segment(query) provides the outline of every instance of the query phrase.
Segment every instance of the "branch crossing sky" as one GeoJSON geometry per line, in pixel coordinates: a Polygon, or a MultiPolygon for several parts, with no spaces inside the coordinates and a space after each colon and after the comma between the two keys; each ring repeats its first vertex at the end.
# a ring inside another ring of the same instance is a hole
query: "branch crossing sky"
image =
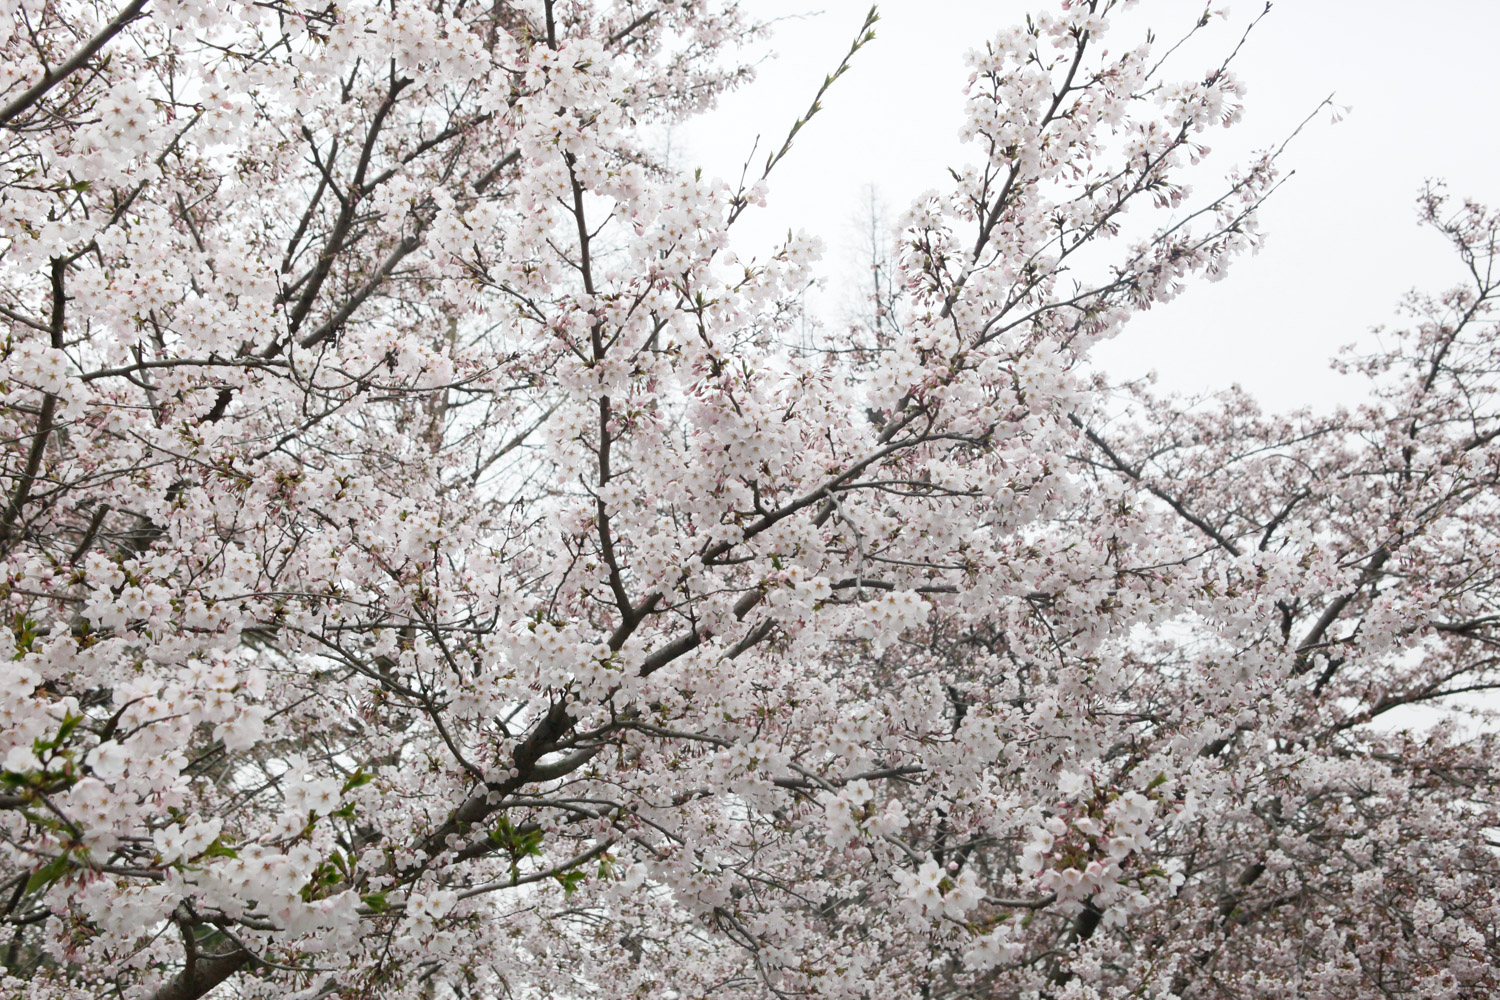
{"type": "MultiPolygon", "coordinates": [[[[1328,94],[1351,111],[1335,126],[1325,109],[1301,132],[1285,162],[1296,172],[1261,215],[1268,244],[1257,257],[1239,260],[1221,284],[1196,283],[1182,298],[1135,321],[1121,338],[1102,347],[1097,356],[1110,373],[1133,377],[1155,368],[1163,386],[1191,393],[1241,383],[1273,409],[1356,400],[1360,387],[1329,370],[1327,360],[1341,345],[1370,339],[1373,325],[1396,322],[1397,301],[1412,286],[1432,292],[1461,280],[1457,263],[1439,238],[1416,227],[1415,197],[1427,178],[1446,180],[1454,196],[1500,201],[1500,138],[1487,109],[1500,78],[1491,49],[1500,32],[1500,4],[1474,0],[1369,0],[1356,6],[1334,0],[1279,3],[1252,33],[1236,65],[1248,88],[1245,124],[1220,133],[1202,185],[1255,150],[1278,144],[1328,94]]],[[[825,239],[830,283],[855,280],[860,215],[868,211],[868,185],[875,183],[893,218],[915,194],[944,183],[944,166],[964,159],[957,138],[965,73],[961,56],[1031,8],[1015,2],[889,0],[882,4],[876,42],[862,50],[772,178],[770,208],[743,219],[741,237],[760,247],[798,227],[825,239]]],[[[758,168],[844,53],[868,6],[865,0],[825,0],[817,11],[797,0],[746,0],[752,12],[780,19],[755,84],[727,98],[715,115],[672,136],[674,161],[733,181],[759,133],[758,168]]],[[[1245,1],[1230,6],[1230,17],[1180,54],[1180,76],[1216,62],[1262,5],[1245,1]]],[[[1128,16],[1166,38],[1186,29],[1205,6],[1201,0],[1150,0],[1128,16]]],[[[825,293],[823,311],[834,314],[850,296],[825,293]]]]}

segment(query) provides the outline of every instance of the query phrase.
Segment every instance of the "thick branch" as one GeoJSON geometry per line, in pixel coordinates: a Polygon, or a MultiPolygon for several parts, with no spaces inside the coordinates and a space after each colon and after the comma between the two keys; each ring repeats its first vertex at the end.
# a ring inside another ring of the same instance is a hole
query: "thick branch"
{"type": "Polygon", "coordinates": [[[82,67],[127,25],[141,15],[148,0],[133,0],[84,45],[54,70],[47,70],[37,82],[0,110],[0,127],[6,126],[16,117],[35,104],[53,88],[82,67]]]}
{"type": "Polygon", "coordinates": [[[154,993],[150,1000],[197,1000],[214,989],[249,963],[253,957],[241,948],[227,954],[207,956],[199,954],[191,965],[154,993]]]}
{"type": "MultiPolygon", "coordinates": [[[[40,410],[37,425],[22,473],[0,524],[0,539],[9,539],[24,507],[29,500],[53,426],[57,397],[50,393],[46,393],[40,410]]],[[[52,309],[49,331],[51,347],[58,350],[62,349],[66,298],[64,289],[65,261],[57,257],[51,265],[52,309]]]]}

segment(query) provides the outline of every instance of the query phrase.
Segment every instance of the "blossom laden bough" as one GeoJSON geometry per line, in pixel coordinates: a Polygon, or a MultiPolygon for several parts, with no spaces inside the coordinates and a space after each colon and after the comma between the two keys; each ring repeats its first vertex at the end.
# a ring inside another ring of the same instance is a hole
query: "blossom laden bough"
{"type": "MultiPolygon", "coordinates": [[[[789,996],[1484,995],[1494,984],[1493,736],[1446,724],[1418,734],[1372,726],[1394,711],[1493,688],[1495,474],[1493,215],[1429,191],[1422,205],[1471,271],[1467,288],[1410,304],[1414,328],[1386,353],[1347,362],[1376,380],[1370,405],[1355,411],[1270,418],[1233,393],[1197,409],[1148,397],[1122,417],[1085,366],[1088,347],[1256,244],[1255,210],[1277,182],[1273,154],[1196,200],[1185,181],[1209,131],[1239,119],[1241,87],[1227,62],[1181,71],[1182,53],[1109,25],[1128,4],[1061,2],[973,53],[963,129],[972,161],[906,211],[878,324],[790,344],[819,241],[796,231],[764,258],[735,255],[731,223],[774,197],[774,170],[791,140],[740,186],[673,170],[650,155],[650,128],[700,111],[747,76],[733,49],[762,30],[728,0],[507,0],[490,6],[183,2],[162,8],[19,0],[0,21],[1,485],[0,774],[0,996],[73,997],[789,996]]],[[[792,134],[804,127],[870,36],[873,13],[792,134]]]]}

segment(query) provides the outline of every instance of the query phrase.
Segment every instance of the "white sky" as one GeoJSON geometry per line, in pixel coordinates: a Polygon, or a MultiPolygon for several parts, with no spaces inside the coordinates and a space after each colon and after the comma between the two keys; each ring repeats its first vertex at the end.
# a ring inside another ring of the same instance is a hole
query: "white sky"
{"type": "MultiPolygon", "coordinates": [[[[1237,72],[1249,86],[1244,124],[1209,136],[1220,172],[1255,149],[1275,145],[1329,93],[1353,111],[1337,126],[1323,113],[1298,137],[1283,164],[1296,172],[1261,215],[1268,242],[1258,257],[1240,259],[1224,282],[1196,285],[1176,302],[1140,317],[1096,355],[1111,373],[1123,377],[1158,370],[1163,387],[1199,392],[1239,382],[1275,409],[1354,398],[1360,388],[1329,371],[1326,361],[1342,344],[1368,339],[1371,326],[1395,320],[1395,302],[1411,286],[1435,291],[1462,278],[1438,236],[1415,226],[1414,199],[1425,178],[1445,178],[1453,195],[1500,201],[1500,131],[1493,118],[1500,3],[1487,0],[1279,0],[1242,52],[1237,72]]],[[[742,218],[739,239],[756,249],[790,228],[804,228],[826,240],[828,278],[848,280],[859,271],[849,260],[860,240],[856,224],[872,181],[895,215],[915,194],[945,185],[944,167],[967,157],[957,139],[966,71],[961,56],[1037,5],[1015,0],[885,0],[875,42],[863,49],[772,177],[770,207],[742,218]]],[[[743,0],[756,16],[790,18],[780,23],[757,83],[728,97],[713,115],[672,134],[673,161],[733,181],[758,134],[762,137],[756,165],[775,147],[841,57],[868,9],[866,0],[743,0]]],[[[1206,45],[1176,64],[1178,76],[1196,73],[1221,57],[1262,3],[1240,0],[1206,45]]],[[[1161,39],[1176,38],[1204,8],[1204,0],[1146,0],[1132,20],[1152,25],[1161,39]]],[[[836,288],[823,300],[837,311],[836,288]]],[[[1137,40],[1133,31],[1114,45],[1137,40]]]]}

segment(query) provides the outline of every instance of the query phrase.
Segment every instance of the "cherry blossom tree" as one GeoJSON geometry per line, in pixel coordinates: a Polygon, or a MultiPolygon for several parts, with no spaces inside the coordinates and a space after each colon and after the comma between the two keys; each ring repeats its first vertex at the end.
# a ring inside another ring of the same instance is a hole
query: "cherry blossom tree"
{"type": "Polygon", "coordinates": [[[1384,720],[1496,686],[1497,216],[1427,191],[1425,218],[1453,242],[1471,282],[1438,298],[1414,297],[1382,351],[1343,362],[1373,380],[1367,406],[1273,417],[1234,393],[1195,405],[1146,395],[1121,413],[1087,349],[1256,244],[1255,210],[1277,183],[1273,152],[1196,196],[1185,178],[1241,107],[1230,61],[1179,66],[1184,51],[1110,27],[1113,0],[1062,3],[979,45],[964,101],[971,161],[906,211],[873,322],[835,335],[793,336],[818,241],[799,232],[763,258],[735,254],[733,224],[766,202],[774,169],[873,31],[874,11],[784,143],[731,184],[671,169],[652,156],[651,130],[699,112],[747,76],[735,48],[762,30],[728,1],[504,0],[494,3],[12,0],[0,20],[0,321],[5,324],[0,482],[4,669],[0,674],[0,997],[967,997],[1490,996],[1497,984],[1496,728],[1485,714],[1402,728],[1384,720]]]}

